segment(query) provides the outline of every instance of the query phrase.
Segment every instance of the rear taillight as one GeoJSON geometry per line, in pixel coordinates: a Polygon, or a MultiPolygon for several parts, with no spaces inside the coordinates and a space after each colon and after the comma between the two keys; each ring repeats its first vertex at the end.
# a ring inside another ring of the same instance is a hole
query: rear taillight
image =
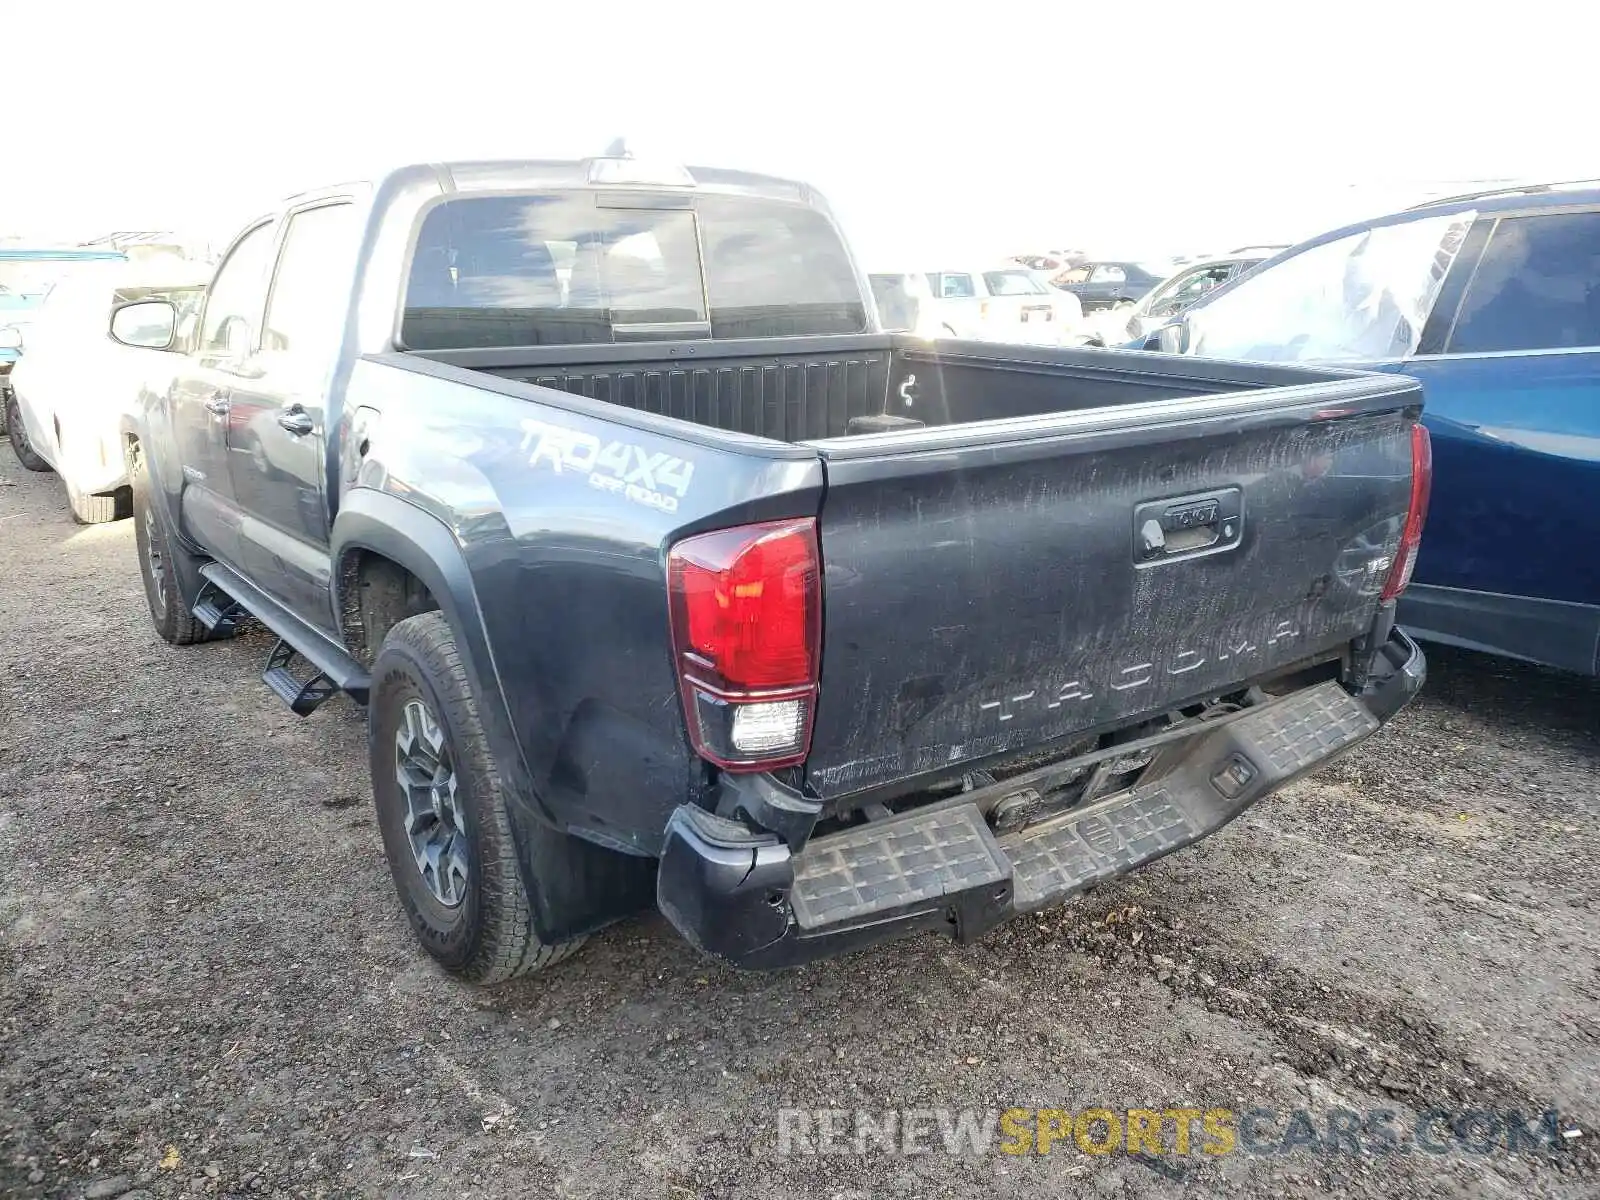
{"type": "Polygon", "coordinates": [[[818,685],[821,627],[821,567],[815,520],[809,518],[743,526],[691,537],[673,545],[668,556],[668,580],[675,660],[690,739],[700,757],[731,771],[763,771],[799,763],[808,752],[818,685]]]}
{"type": "Polygon", "coordinates": [[[1412,474],[1410,498],[1398,548],[1380,597],[1384,601],[1394,600],[1402,594],[1410,582],[1417,558],[1431,492],[1432,462],[1430,435],[1420,422],[1412,426],[1411,437],[1412,474]]]}

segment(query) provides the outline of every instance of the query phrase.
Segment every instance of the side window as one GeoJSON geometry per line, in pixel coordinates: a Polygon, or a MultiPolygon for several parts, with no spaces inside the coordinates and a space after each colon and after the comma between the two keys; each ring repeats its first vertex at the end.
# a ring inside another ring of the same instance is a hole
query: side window
{"type": "Polygon", "coordinates": [[[262,339],[262,351],[283,351],[301,355],[330,354],[336,350],[342,331],[342,320],[349,295],[349,276],[354,264],[357,237],[356,208],[347,202],[306,209],[291,216],[271,284],[262,339]]]}
{"type": "Polygon", "coordinates": [[[972,298],[976,295],[974,280],[970,274],[945,272],[930,276],[930,282],[935,284],[935,294],[941,298],[965,299],[972,298]]]}
{"type": "Polygon", "coordinates": [[[1126,278],[1124,268],[1107,264],[1095,267],[1090,282],[1099,283],[1115,283],[1124,282],[1126,278]]]}
{"type": "Polygon", "coordinates": [[[1087,266],[1079,266],[1069,269],[1056,278],[1056,282],[1064,284],[1083,283],[1089,281],[1091,268],[1087,266]]]}
{"type": "Polygon", "coordinates": [[[1148,310],[1152,316],[1175,315],[1224,279],[1229,271],[1227,267],[1208,267],[1194,270],[1173,280],[1159,288],[1152,295],[1148,310]]]}
{"type": "Polygon", "coordinates": [[[1265,270],[1255,270],[1216,298],[1204,298],[1184,314],[1189,334],[1184,348],[1188,354],[1262,361],[1355,361],[1407,356],[1416,350],[1425,319],[1477,213],[1471,212],[1415,219],[1371,228],[1307,248],[1265,270]]]}
{"type": "Polygon", "coordinates": [[[1600,346],[1600,211],[1503,218],[1495,225],[1457,314],[1446,353],[1461,353],[1553,349],[1600,346]]]}
{"type": "Polygon", "coordinates": [[[272,223],[255,227],[244,235],[218,269],[208,290],[199,347],[203,353],[243,354],[249,350],[265,297],[268,257],[272,242],[272,223]]]}

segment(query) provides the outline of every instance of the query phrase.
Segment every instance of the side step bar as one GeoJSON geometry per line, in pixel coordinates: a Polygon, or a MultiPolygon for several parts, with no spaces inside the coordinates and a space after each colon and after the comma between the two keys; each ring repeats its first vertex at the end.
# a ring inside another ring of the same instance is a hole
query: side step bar
{"type": "Polygon", "coordinates": [[[278,636],[263,674],[263,681],[295,713],[304,717],[341,690],[359,705],[366,706],[370,685],[370,674],[341,646],[307,624],[267,594],[224,565],[210,561],[199,570],[206,583],[193,609],[198,619],[219,636],[232,636],[238,619],[248,612],[278,636]],[[313,670],[309,679],[303,683],[290,668],[300,658],[313,670]]]}
{"type": "Polygon", "coordinates": [[[231,638],[236,634],[238,620],[247,615],[245,608],[236,600],[219,589],[211,580],[207,579],[199,598],[192,608],[193,615],[216,638],[231,638]]]}
{"type": "Polygon", "coordinates": [[[286,641],[280,638],[270,653],[267,666],[263,673],[263,682],[298,715],[306,716],[338,692],[338,688],[326,674],[320,671],[307,682],[301,683],[289,669],[298,652],[286,641]]]}

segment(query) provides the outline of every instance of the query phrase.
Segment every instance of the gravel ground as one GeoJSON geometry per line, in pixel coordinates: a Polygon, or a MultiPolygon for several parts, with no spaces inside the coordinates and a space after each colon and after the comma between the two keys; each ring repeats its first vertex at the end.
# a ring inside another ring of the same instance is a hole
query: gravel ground
{"type": "Polygon", "coordinates": [[[1356,755],[1270,800],[1217,837],[1069,907],[1017,922],[973,947],[922,936],[869,954],[775,975],[741,975],[699,958],[657,918],[615,927],[554,973],[485,992],[449,980],[414,948],[390,888],[364,777],[363,724],[343,701],[302,721],[280,706],[258,680],[267,647],[261,635],[179,651],[157,642],[147,620],[129,525],[74,527],[56,479],[24,472],[0,449],[0,1192],[4,1197],[208,1195],[499,1195],[706,1198],[1148,1195],[1595,1196],[1599,1190],[1600,930],[1600,688],[1587,681],[1439,649],[1424,697],[1356,755]],[[1064,1142],[1047,1155],[779,1154],[778,1108],[1166,1108],[1396,1110],[1400,1129],[1425,1109],[1559,1111],[1568,1132],[1556,1153],[1089,1155],[1064,1142]]]}

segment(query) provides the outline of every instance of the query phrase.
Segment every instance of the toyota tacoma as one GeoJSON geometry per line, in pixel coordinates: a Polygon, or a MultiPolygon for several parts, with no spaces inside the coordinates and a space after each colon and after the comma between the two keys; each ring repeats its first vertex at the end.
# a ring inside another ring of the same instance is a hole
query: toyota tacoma
{"type": "Polygon", "coordinates": [[[124,426],[141,566],[155,630],[176,646],[230,636],[247,614],[275,634],[264,683],[300,715],[341,694],[365,709],[378,824],[399,897],[421,945],[449,970],[489,983],[558,961],[602,925],[655,905],[694,946],[740,967],[780,967],[922,929],[968,940],[1192,843],[1378,730],[1421,686],[1424,657],[1392,620],[1418,550],[1431,464],[1419,386],[1405,377],[1093,350],[925,341],[880,330],[867,281],[819,194],[803,184],[733,171],[658,165],[617,155],[572,162],[426,164],[295,199],[247,226],[222,259],[195,329],[181,337],[160,300],[113,310],[112,337],[180,355],[170,384],[142,395],[124,426]]]}

